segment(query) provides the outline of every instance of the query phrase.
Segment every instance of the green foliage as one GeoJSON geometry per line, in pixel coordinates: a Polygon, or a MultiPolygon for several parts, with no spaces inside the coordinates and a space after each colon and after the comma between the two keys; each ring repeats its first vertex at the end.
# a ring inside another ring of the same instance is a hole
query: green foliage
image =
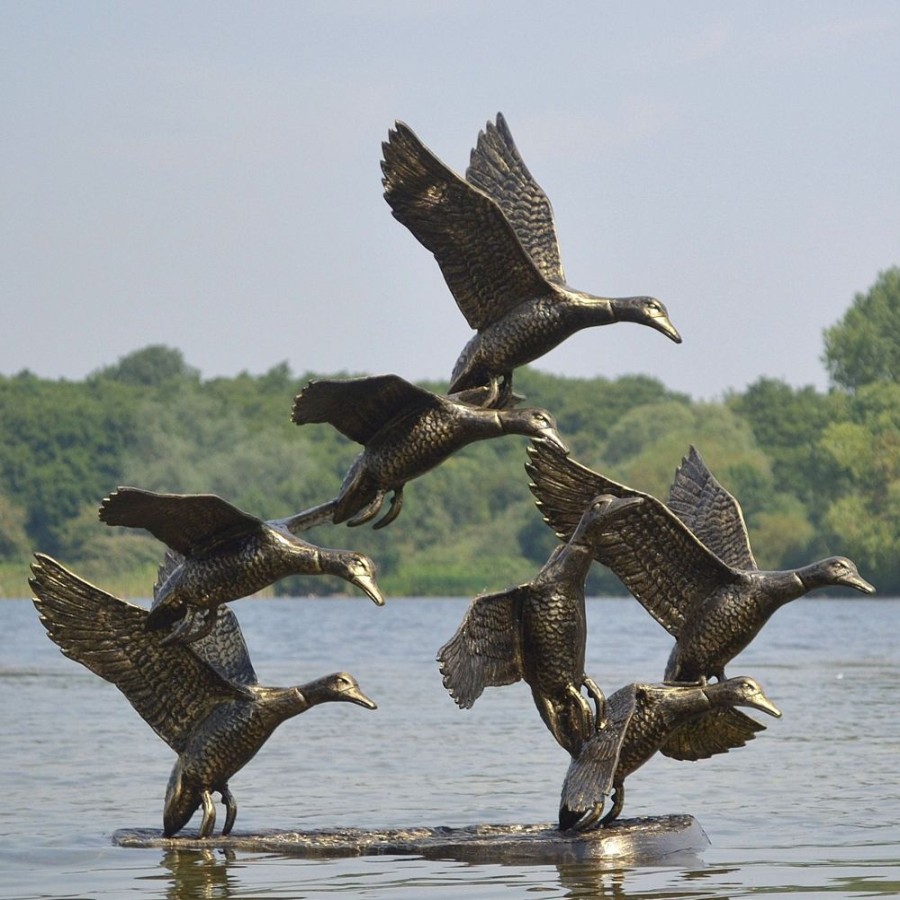
{"type": "MultiPolygon", "coordinates": [[[[178,351],[154,345],[129,355],[80,383],[42,380],[25,371],[0,383],[0,594],[26,594],[28,555],[33,548],[48,552],[107,589],[134,596],[150,595],[164,547],[144,532],[103,526],[96,518],[99,500],[122,483],[165,492],[212,492],[261,517],[277,519],[334,498],[359,447],[327,425],[294,426],[289,419],[293,397],[313,375],[294,376],[285,362],[262,374],[203,380],[178,351]]],[[[527,404],[552,411],[576,460],[641,490],[666,498],[675,468],[693,444],[722,483],[741,501],[758,563],[767,569],[793,566],[832,552],[850,555],[883,593],[900,592],[900,388],[889,352],[896,347],[899,270],[884,273],[868,295],[858,297],[842,323],[829,331],[827,350],[834,380],[853,391],[818,392],[765,378],[720,403],[695,403],[648,377],[569,379],[527,369],[517,372],[515,385],[527,404]],[[873,345],[860,337],[872,321],[879,321],[877,365],[865,367],[852,347],[873,345]]],[[[376,560],[380,584],[388,594],[473,594],[496,591],[534,577],[557,543],[534,505],[523,469],[526,440],[511,436],[470,445],[405,489],[403,514],[386,530],[324,525],[307,536],[320,545],[358,549],[376,560]]],[[[272,587],[275,593],[327,594],[352,592],[340,578],[289,578],[272,587]]],[[[594,594],[622,593],[623,587],[607,569],[594,565],[586,589],[594,594]]]]}
{"type": "Polygon", "coordinates": [[[821,446],[847,474],[853,491],[834,498],[827,509],[826,524],[831,544],[837,546],[871,572],[879,587],[895,590],[900,583],[900,383],[874,383],[860,388],[849,403],[849,419],[831,424],[823,433],[821,446]]]}
{"type": "Polygon", "coordinates": [[[879,274],[878,279],[866,294],[857,294],[841,321],[827,329],[824,334],[825,352],[823,358],[834,385],[851,390],[880,381],[897,382],[900,377],[900,267],[894,267],[879,274]]]}

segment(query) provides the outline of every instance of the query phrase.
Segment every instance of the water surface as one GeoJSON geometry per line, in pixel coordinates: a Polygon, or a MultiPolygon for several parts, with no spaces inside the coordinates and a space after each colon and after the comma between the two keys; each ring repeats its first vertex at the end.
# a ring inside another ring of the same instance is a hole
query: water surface
{"type": "MultiPolygon", "coordinates": [[[[160,828],[165,787],[174,757],[113,687],[63,656],[47,638],[30,601],[0,601],[0,683],[2,802],[0,809],[0,897],[25,899],[70,897],[269,898],[379,897],[492,898],[525,896],[638,898],[775,897],[796,893],[853,897],[900,895],[900,731],[896,700],[900,686],[900,600],[803,598],[779,611],[727,673],[753,675],[785,714],[745,748],[694,764],[656,757],[628,779],[625,816],[691,813],[704,828],[712,844],[702,855],[655,866],[469,864],[407,857],[379,857],[308,861],[268,854],[123,849],[112,844],[110,835],[119,828],[160,828]]],[[[381,610],[361,598],[343,599],[245,600],[235,604],[260,680],[270,684],[300,683],[341,668],[351,671],[380,708],[373,712],[345,704],[325,705],[285,723],[231,785],[239,805],[236,830],[324,828],[334,826],[389,827],[548,822],[554,819],[568,759],[543,727],[524,684],[488,689],[471,710],[459,711],[444,690],[433,656],[456,629],[468,600],[393,599],[381,610]]],[[[631,599],[589,600],[588,671],[608,694],[629,681],[660,679],[670,645],[669,636],[631,599]]]]}

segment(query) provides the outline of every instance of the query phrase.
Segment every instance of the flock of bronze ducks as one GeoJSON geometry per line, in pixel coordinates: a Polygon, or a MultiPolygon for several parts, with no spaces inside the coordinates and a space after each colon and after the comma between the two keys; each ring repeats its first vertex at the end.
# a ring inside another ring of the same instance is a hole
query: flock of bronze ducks
{"type": "Polygon", "coordinates": [[[298,535],[322,524],[362,525],[378,518],[373,528],[389,526],[401,512],[404,486],[470,443],[513,433],[531,438],[526,466],[538,507],[561,541],[533,581],[473,599],[456,633],[437,653],[444,684],[459,707],[470,708],[486,687],[526,681],[541,719],[571,760],[560,800],[559,828],[580,831],[608,824],[623,810],[625,778],[658,751],[677,759],[696,760],[742,746],[764,727],[736,707],[749,707],[777,717],[780,713],[753,678],[725,678],[724,666],[749,643],[779,606],[816,588],[837,584],[870,594],[873,590],[848,559],[834,557],[794,571],[768,572],[756,568],[739,504],[712,476],[694,447],[677,470],[667,503],[614,481],[573,461],[549,411],[521,407],[511,384],[515,369],[540,357],[579,329],[623,321],[642,323],[681,343],[663,304],[651,297],[606,298],[571,289],[565,281],[550,203],[524,164],[501,113],[480,133],[464,178],[443,164],[406,125],[398,122],[383,145],[383,188],[393,214],[434,256],[463,315],[476,332],[453,367],[448,395],[433,394],[394,375],[310,382],[293,400],[294,423],[328,423],[362,448],[333,499],[283,519],[265,521],[214,495],[178,495],[121,486],[101,502],[99,518],[108,525],[145,529],[167,546],[148,610],[105,593],[44,554],[35,554],[30,582],[41,622],[63,653],[117,686],[141,716],[178,756],[167,787],[162,833],[174,836],[201,807],[200,837],[212,834],[216,816],[212,794],[218,793],[227,811],[223,834],[230,833],[238,810],[228,783],[283,721],[321,702],[344,701],[375,709],[352,676],[343,671],[294,688],[260,686],[231,604],[289,575],[337,575],[360,589],[378,605],[384,604],[373,561],[359,552],[318,547],[298,535]],[[607,697],[585,670],[586,625],[584,583],[594,560],[608,567],[676,641],[661,683],[631,683],[607,697]]]}

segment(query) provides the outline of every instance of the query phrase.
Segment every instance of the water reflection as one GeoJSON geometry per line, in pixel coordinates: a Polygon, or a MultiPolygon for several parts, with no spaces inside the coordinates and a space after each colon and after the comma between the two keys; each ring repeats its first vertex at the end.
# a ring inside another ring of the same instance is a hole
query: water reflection
{"type": "Polygon", "coordinates": [[[239,894],[239,883],[235,869],[236,854],[231,850],[211,850],[169,850],[164,853],[160,865],[166,870],[169,883],[163,896],[168,900],[226,900],[239,894]]]}
{"type": "MultiPolygon", "coordinates": [[[[564,891],[563,896],[572,900],[639,900],[643,898],[693,898],[714,897],[718,900],[728,900],[728,894],[722,892],[721,887],[714,884],[703,885],[699,883],[711,876],[713,871],[706,868],[702,859],[694,853],[679,853],[667,858],[667,865],[636,868],[620,863],[594,861],[560,864],[556,866],[560,885],[564,891]]],[[[722,873],[723,869],[717,869],[716,874],[722,873]]]]}

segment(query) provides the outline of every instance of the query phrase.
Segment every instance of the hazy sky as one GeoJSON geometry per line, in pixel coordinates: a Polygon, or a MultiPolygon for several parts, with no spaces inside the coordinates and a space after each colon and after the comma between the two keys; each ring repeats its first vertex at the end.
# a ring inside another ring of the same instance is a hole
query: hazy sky
{"type": "Polygon", "coordinates": [[[699,399],[742,389],[763,375],[825,388],[821,334],[884,269],[900,263],[900,4],[896,0],[789,2],[428,2],[39,2],[0,3],[0,292],[3,302],[0,371],[77,379],[151,343],[177,347],[205,377],[264,372],[285,360],[294,371],[381,373],[445,380],[470,333],[430,254],[391,216],[380,185],[380,144],[395,119],[403,119],[451,167],[464,173],[470,148],[487,119],[503,110],[525,161],[553,202],[568,281],[577,288],[609,296],[652,294],[664,302],[685,340],[679,347],[652,330],[626,323],[582,332],[539,362],[543,370],[579,376],[649,373],[699,399]]]}

